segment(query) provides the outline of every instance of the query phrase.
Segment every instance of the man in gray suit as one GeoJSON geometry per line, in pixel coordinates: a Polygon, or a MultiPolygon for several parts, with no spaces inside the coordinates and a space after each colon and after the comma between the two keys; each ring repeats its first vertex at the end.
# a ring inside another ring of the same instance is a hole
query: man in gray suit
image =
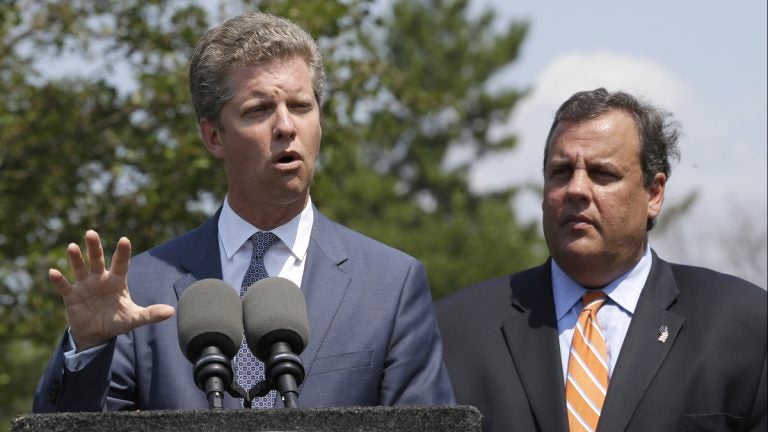
{"type": "MultiPolygon", "coordinates": [[[[57,270],[51,269],[48,276],[63,297],[70,328],[49,363],[35,393],[34,412],[113,410],[195,409],[208,407],[205,394],[194,385],[192,366],[179,349],[174,308],[186,287],[204,278],[220,278],[239,289],[252,259],[251,236],[261,231],[277,237],[262,259],[268,275],[288,278],[302,288],[306,299],[311,337],[302,355],[307,377],[298,392],[301,407],[417,404],[429,405],[454,403],[451,389],[442,359],[442,349],[424,268],[416,259],[328,220],[312,204],[309,191],[321,140],[320,109],[325,78],[322,60],[314,40],[303,30],[288,20],[259,12],[235,17],[208,32],[198,44],[190,63],[190,89],[203,140],[210,154],[223,161],[228,181],[226,200],[215,215],[196,229],[132,258],[129,239],[119,239],[108,271],[97,232],[86,232],[87,261],[75,243],[66,248],[75,279],[72,284],[57,270]]],[[[224,407],[239,408],[240,401],[225,394],[224,407]]],[[[276,396],[268,405],[282,405],[276,396]]]]}
{"type": "Polygon", "coordinates": [[[477,406],[483,414],[485,431],[559,432],[592,430],[605,431],[766,431],[766,291],[744,280],[703,268],[673,264],[660,259],[649,246],[647,233],[661,211],[672,157],[677,155],[678,126],[666,114],[626,93],[599,89],[576,93],[558,109],[547,139],[544,155],[543,227],[551,258],[541,266],[471,286],[438,302],[437,314],[444,342],[446,362],[458,402],[477,406]]]}

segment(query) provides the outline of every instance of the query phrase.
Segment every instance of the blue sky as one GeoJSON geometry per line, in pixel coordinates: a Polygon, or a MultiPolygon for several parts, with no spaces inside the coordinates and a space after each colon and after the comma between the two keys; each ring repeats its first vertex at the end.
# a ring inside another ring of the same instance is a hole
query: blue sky
{"type": "MultiPolygon", "coordinates": [[[[575,91],[598,87],[633,92],[668,110],[682,123],[681,160],[673,169],[667,191],[667,204],[674,204],[696,189],[700,195],[694,208],[663,235],[652,235],[651,245],[666,259],[711,267],[722,271],[733,272],[766,287],[766,262],[767,130],[766,1],[670,1],[616,2],[589,0],[576,2],[473,0],[473,8],[494,7],[501,25],[517,18],[530,21],[530,30],[519,60],[498,77],[500,85],[531,86],[532,94],[519,106],[506,126],[519,135],[520,146],[508,154],[481,161],[473,172],[473,187],[486,190],[506,184],[541,183],[540,166],[543,141],[556,108],[575,91]]],[[[532,193],[520,196],[517,209],[524,218],[540,218],[540,198],[532,193]]]]}

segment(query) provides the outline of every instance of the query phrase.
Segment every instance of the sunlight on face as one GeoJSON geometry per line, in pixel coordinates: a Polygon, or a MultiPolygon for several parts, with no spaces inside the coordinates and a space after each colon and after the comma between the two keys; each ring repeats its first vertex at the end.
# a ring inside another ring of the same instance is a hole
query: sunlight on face
{"type": "Polygon", "coordinates": [[[220,118],[220,128],[205,119],[201,120],[201,128],[209,151],[216,157],[224,160],[229,184],[229,201],[235,211],[242,216],[257,209],[272,209],[294,215],[299,213],[307,201],[322,136],[319,107],[314,96],[310,71],[304,60],[297,56],[261,65],[235,67],[229,75],[234,96],[223,105],[220,118]]]}
{"type": "Polygon", "coordinates": [[[658,214],[664,186],[645,188],[639,153],[639,138],[633,118],[623,111],[614,110],[593,119],[576,122],[565,122],[560,124],[553,135],[551,148],[547,158],[544,174],[543,227],[546,240],[553,258],[576,281],[587,286],[602,286],[629,270],[642,256],[647,239],[646,227],[647,219],[658,214]]]}

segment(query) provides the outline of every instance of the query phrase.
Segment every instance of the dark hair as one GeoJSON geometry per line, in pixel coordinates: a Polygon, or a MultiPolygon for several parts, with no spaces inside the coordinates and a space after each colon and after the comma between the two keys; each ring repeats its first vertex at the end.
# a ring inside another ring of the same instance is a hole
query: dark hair
{"type": "Polygon", "coordinates": [[[298,55],[306,62],[310,70],[314,96],[321,106],[325,82],[325,73],[321,54],[313,38],[304,30],[294,23],[284,18],[264,13],[256,12],[234,17],[208,31],[202,38],[193,52],[189,68],[189,87],[191,97],[198,119],[205,117],[218,123],[221,110],[226,101],[232,97],[232,90],[229,83],[229,73],[233,67],[264,64],[298,55]]]}
{"type": "MultiPolygon", "coordinates": [[[[561,105],[557,111],[546,140],[543,164],[545,168],[554,133],[558,125],[563,122],[578,122],[598,117],[612,110],[623,110],[633,117],[638,132],[640,145],[639,151],[642,168],[644,184],[647,187],[651,186],[656,173],[663,172],[668,179],[671,174],[671,160],[679,160],[680,155],[678,150],[677,141],[680,134],[680,124],[672,118],[671,113],[664,111],[625,92],[609,92],[602,87],[594,90],[577,92],[561,105]]],[[[652,228],[654,220],[648,220],[648,230],[652,228]]]]}

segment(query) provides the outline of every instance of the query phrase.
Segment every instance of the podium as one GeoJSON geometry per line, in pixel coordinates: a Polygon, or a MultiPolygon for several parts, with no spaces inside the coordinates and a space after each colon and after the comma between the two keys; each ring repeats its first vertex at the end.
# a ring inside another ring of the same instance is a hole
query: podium
{"type": "Polygon", "coordinates": [[[61,432],[68,431],[119,432],[155,431],[160,432],[244,432],[248,431],[261,432],[378,432],[382,431],[465,432],[481,432],[482,416],[475,407],[466,405],[455,406],[346,407],[332,408],[320,408],[228,410],[186,410],[77,413],[28,414],[18,417],[12,422],[11,432],[40,432],[44,431],[61,432]]]}

